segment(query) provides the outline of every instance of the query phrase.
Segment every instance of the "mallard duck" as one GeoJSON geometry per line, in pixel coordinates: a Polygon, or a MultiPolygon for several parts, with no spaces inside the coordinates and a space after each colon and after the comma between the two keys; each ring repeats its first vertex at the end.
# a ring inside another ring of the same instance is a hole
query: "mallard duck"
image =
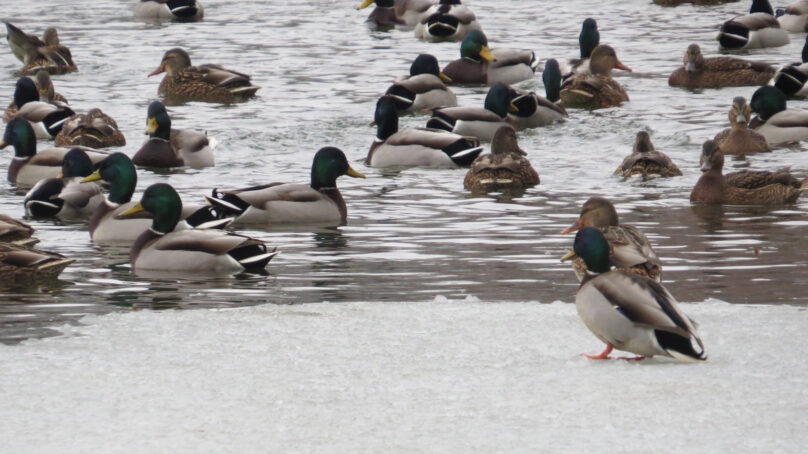
{"type": "Polygon", "coordinates": [[[126,142],[114,119],[97,108],[93,108],[86,114],[76,114],[66,120],[61,129],[54,139],[55,145],[67,147],[78,145],[94,148],[101,148],[117,146],[124,146],[126,142]]]}
{"type": "Polygon", "coordinates": [[[781,27],[785,30],[792,32],[801,33],[808,32],[808,0],[799,0],[790,4],[784,8],[778,8],[776,12],[777,19],[781,27]]]}
{"type": "Polygon", "coordinates": [[[8,113],[9,121],[13,118],[23,118],[31,124],[38,138],[43,139],[51,139],[59,133],[66,119],[75,114],[66,104],[54,104],[40,101],[40,94],[33,80],[27,77],[21,77],[16,84],[13,103],[9,108],[16,107],[16,112],[12,115],[8,113]]]}
{"type": "MultiPolygon", "coordinates": [[[[58,107],[69,107],[67,99],[62,95],[56,92],[49,74],[45,70],[41,70],[36,73],[34,81],[36,87],[39,94],[39,101],[56,105],[58,107]]],[[[9,122],[17,113],[17,105],[13,98],[4,113],[2,118],[5,123],[9,122]]]]}
{"type": "Polygon", "coordinates": [[[771,79],[770,84],[782,91],[786,96],[803,97],[808,96],[808,85],[805,83],[808,82],[808,37],[807,35],[801,54],[801,62],[792,63],[779,68],[771,79]]]}
{"type": "Polygon", "coordinates": [[[365,163],[372,167],[441,167],[445,168],[468,167],[483,150],[477,137],[465,136],[438,129],[408,129],[399,131],[399,121],[394,100],[389,96],[383,96],[378,100],[375,112],[375,121],[377,128],[377,136],[370,148],[365,163]]]}
{"type": "Polygon", "coordinates": [[[9,22],[5,22],[8,33],[8,41],[12,51],[17,58],[24,63],[24,67],[20,70],[21,75],[31,75],[36,73],[40,70],[44,70],[51,74],[62,74],[77,70],[77,67],[73,61],[70,50],[61,44],[56,29],[52,27],[47,28],[41,40],[33,35],[27,34],[9,22]]]}
{"type": "Polygon", "coordinates": [[[444,84],[444,80],[450,81],[440,70],[436,58],[429,54],[419,54],[410,67],[410,76],[398,80],[386,90],[385,94],[394,97],[399,113],[421,113],[434,108],[457,105],[457,99],[454,93],[444,84]]]}
{"type": "Polygon", "coordinates": [[[170,118],[163,103],[155,100],[149,105],[147,113],[147,127],[146,131],[150,136],[132,158],[133,163],[138,166],[149,167],[175,167],[188,166],[194,168],[213,166],[215,162],[213,151],[216,145],[215,139],[210,138],[203,132],[187,130],[172,129],[170,118]]]}
{"type": "Polygon", "coordinates": [[[554,122],[564,120],[568,115],[560,100],[561,75],[559,69],[558,62],[554,59],[550,59],[545,64],[545,68],[542,77],[545,87],[546,98],[540,96],[534,92],[528,92],[521,90],[513,90],[514,94],[511,99],[511,104],[517,109],[508,111],[508,118],[518,130],[548,125],[554,122]]]}
{"type": "Polygon", "coordinates": [[[94,183],[81,183],[83,178],[93,173],[94,169],[93,164],[86,152],[79,148],[73,148],[64,156],[61,174],[56,178],[50,178],[39,180],[25,196],[24,204],[27,215],[36,218],[46,218],[57,217],[69,219],[90,217],[98,206],[105,199],[100,187],[94,183]]]}
{"type": "Polygon", "coordinates": [[[744,155],[772,151],[764,136],[754,131],[749,130],[747,126],[751,117],[751,108],[743,97],[735,97],[729,113],[729,119],[731,127],[724,130],[717,134],[714,139],[725,154],[744,155]]]}
{"type": "MultiPolygon", "coordinates": [[[[54,178],[60,173],[64,158],[71,149],[62,147],[51,148],[37,152],[36,139],[33,129],[29,123],[21,118],[16,118],[7,124],[3,139],[0,143],[0,149],[10,146],[15,148],[15,155],[8,168],[8,180],[20,187],[31,187],[41,180],[47,178],[54,178]]],[[[106,158],[107,154],[97,150],[84,147],[83,149],[94,163],[99,162],[106,158]]]]}
{"type": "Polygon", "coordinates": [[[491,146],[491,153],[479,156],[472,164],[464,179],[464,185],[465,189],[475,192],[506,191],[522,191],[540,183],[539,175],[526,157],[526,153],[518,146],[515,130],[508,126],[503,126],[495,133],[491,146]]]}
{"type": "Polygon", "coordinates": [[[614,173],[616,175],[621,175],[625,177],[640,176],[644,178],[681,176],[682,172],[674,162],[665,154],[659,151],[655,150],[654,146],[650,139],[650,135],[645,131],[639,131],[636,136],[635,142],[633,148],[633,152],[623,160],[614,173]]]}
{"type": "MultiPolygon", "coordinates": [[[[607,199],[600,197],[592,197],[584,203],[580,216],[573,225],[562,231],[562,234],[570,233],[585,227],[596,227],[603,233],[608,240],[611,249],[610,260],[613,267],[651,278],[657,282],[661,279],[662,268],[658,257],[646,236],[633,226],[619,223],[618,215],[612,203],[607,199]]],[[[583,261],[575,260],[573,264],[573,268],[579,280],[583,279],[586,274],[586,270],[583,261]]]]}
{"type": "Polygon", "coordinates": [[[735,17],[723,23],[720,28],[717,38],[720,48],[729,50],[762,48],[783,46],[789,43],[788,33],[782,29],[768,0],[753,0],[749,14],[735,17]]]}
{"type": "Polygon", "coordinates": [[[0,242],[17,244],[25,246],[30,246],[40,241],[32,237],[34,230],[31,226],[23,222],[1,213],[0,214],[0,242]]]}
{"type": "Polygon", "coordinates": [[[143,20],[188,22],[201,20],[204,16],[204,9],[202,5],[195,0],[141,0],[134,5],[134,17],[143,20]]]}
{"type": "Polygon", "coordinates": [[[610,271],[611,247],[604,235],[597,228],[585,227],[576,234],[573,251],[564,256],[562,260],[579,257],[585,262],[587,272],[576,294],[576,309],[583,322],[594,335],[608,346],[600,355],[583,355],[592,359],[607,359],[610,352],[615,348],[641,356],[634,358],[623,358],[638,360],[657,355],[671,357],[681,361],[695,362],[708,359],[703,344],[696,331],[696,323],[681,311],[672,295],[660,284],[646,277],[619,270],[610,271]]]}
{"type": "Polygon", "coordinates": [[[356,8],[359,10],[363,9],[375,3],[376,7],[367,18],[367,22],[374,23],[381,26],[391,26],[399,24],[410,26],[415,26],[421,17],[431,6],[435,4],[435,0],[365,0],[356,8]]]}
{"type": "Polygon", "coordinates": [[[777,88],[770,86],[765,86],[757,89],[753,95],[750,104],[752,111],[759,114],[749,122],[749,128],[765,137],[767,142],[772,145],[787,143],[808,139],[808,111],[800,109],[787,109],[785,95],[777,88]]]}
{"type": "Polygon", "coordinates": [[[592,52],[590,59],[590,74],[584,74],[571,77],[564,82],[561,87],[560,95],[566,106],[590,108],[611,107],[629,100],[627,93],[611,76],[612,69],[617,68],[629,71],[632,70],[619,61],[613,48],[607,45],[599,45],[592,52]]]}
{"type": "Polygon", "coordinates": [[[276,249],[269,249],[263,241],[221,230],[189,228],[178,228],[182,213],[182,201],[172,186],[164,183],[157,183],[148,187],[139,202],[118,215],[122,220],[146,211],[154,218],[149,227],[139,236],[130,249],[130,262],[134,271],[143,270],[186,271],[240,271],[246,269],[263,269],[274,256],[278,253],[276,249]]]}
{"type": "MultiPolygon", "coordinates": [[[[484,107],[450,107],[434,109],[431,117],[426,124],[426,128],[441,129],[461,135],[476,137],[482,141],[491,141],[497,130],[503,126],[511,126],[511,121],[508,116],[510,110],[517,113],[518,109],[510,100],[517,95],[506,84],[497,84],[490,88],[485,99],[484,107]]],[[[527,111],[527,106],[523,108],[527,111]]]]}
{"type": "Polygon", "coordinates": [[[466,5],[462,5],[460,0],[439,0],[438,4],[432,6],[423,13],[415,26],[415,36],[419,39],[432,42],[443,41],[462,41],[473,29],[481,32],[482,28],[475,15],[466,5]]]}
{"type": "Polygon", "coordinates": [[[336,147],[324,147],[315,154],[312,165],[310,184],[288,184],[274,183],[234,190],[224,190],[214,189],[211,197],[207,199],[211,205],[220,207],[224,212],[235,213],[237,223],[249,224],[278,225],[309,225],[332,226],[345,225],[347,221],[347,206],[335,182],[339,176],[346,175],[365,179],[364,175],[351,168],[343,152],[336,147]]]}
{"type": "Polygon", "coordinates": [[[67,266],[75,261],[60,254],[47,252],[27,246],[12,243],[0,242],[0,280],[18,282],[34,278],[56,278],[67,266]]]}
{"type": "Polygon", "coordinates": [[[595,19],[591,18],[586,18],[583,23],[579,38],[580,58],[567,60],[560,69],[561,75],[565,79],[575,74],[589,74],[589,60],[592,50],[600,44],[600,36],[595,19]]]}
{"type": "Polygon", "coordinates": [[[715,141],[709,140],[704,143],[701,158],[701,169],[703,173],[691,192],[690,201],[697,203],[715,203],[739,205],[776,205],[796,202],[802,190],[808,188],[808,180],[798,180],[787,172],[749,171],[736,172],[723,176],[724,155],[715,141]]]}
{"type": "Polygon", "coordinates": [[[250,76],[224,68],[218,65],[208,64],[197,66],[191,66],[191,60],[187,52],[180,48],[173,48],[165,52],[160,65],[156,70],[148,75],[151,76],[165,72],[167,73],[160,84],[158,94],[167,98],[175,98],[181,100],[228,103],[243,100],[254,96],[259,87],[251,84],[250,76]]]}
{"type": "Polygon", "coordinates": [[[481,31],[473,30],[466,37],[461,44],[461,58],[450,62],[444,69],[444,74],[450,78],[454,84],[471,84],[494,85],[498,83],[513,84],[533,78],[538,62],[533,52],[529,50],[497,49],[489,50],[487,37],[481,31]]]}
{"type": "Polygon", "coordinates": [[[697,44],[691,44],[685,53],[683,66],[678,68],[670,75],[668,82],[670,86],[679,86],[691,89],[700,88],[716,88],[734,86],[758,86],[766,84],[775,72],[775,68],[767,63],[751,61],[725,56],[706,58],[702,55],[700,48],[697,44]]]}

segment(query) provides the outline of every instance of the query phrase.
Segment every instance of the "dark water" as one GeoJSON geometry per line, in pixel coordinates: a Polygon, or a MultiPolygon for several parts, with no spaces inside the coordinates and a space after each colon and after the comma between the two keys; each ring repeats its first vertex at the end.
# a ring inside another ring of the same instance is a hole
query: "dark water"
{"type": "MultiPolygon", "coordinates": [[[[727,126],[727,112],[734,96],[752,97],[753,87],[690,92],[667,87],[667,75],[679,65],[687,44],[698,41],[707,56],[717,53],[716,25],[748,7],[744,2],[712,7],[663,8],[641,0],[597,3],[575,0],[547,7],[547,2],[478,0],[468,3],[476,11],[493,47],[533,48],[542,59],[575,57],[580,24],[587,15],[597,18],[603,42],[615,46],[622,61],[635,71],[617,76],[631,96],[630,104],[597,112],[571,111],[568,122],[520,133],[519,142],[541,175],[542,184],[518,199],[472,198],[462,189],[463,170],[413,170],[386,175],[361,164],[376,130],[368,126],[376,99],[396,76],[406,73],[415,54],[433,52],[443,65],[458,55],[457,43],[419,43],[408,30],[374,31],[363,23],[366,11],[356,12],[353,1],[248,2],[207,1],[207,19],[202,23],[155,25],[132,21],[129,2],[80,0],[55,2],[36,0],[4,9],[2,18],[38,35],[49,25],[58,25],[62,41],[71,47],[80,72],[54,78],[56,87],[80,111],[99,106],[116,119],[129,140],[123,151],[133,155],[142,141],[146,107],[155,98],[159,78],[147,78],[167,49],[178,45],[188,49],[195,63],[219,63],[251,74],[261,89],[256,100],[230,106],[196,103],[169,108],[176,127],[203,129],[218,140],[216,167],[164,175],[141,171],[138,191],[159,180],[173,184],[187,200],[199,200],[214,187],[235,187],[273,181],[307,181],[313,152],[325,145],[339,146],[368,178],[339,180],[350,212],[347,227],[317,231],[244,231],[282,249],[263,276],[133,275],[128,268],[126,248],[94,245],[82,224],[32,221],[43,247],[78,259],[57,281],[26,285],[10,284],[0,288],[0,340],[7,342],[54,333],[53,327],[84,314],[143,308],[185,308],[273,303],[428,300],[437,296],[475,295],[483,301],[571,301],[577,285],[570,269],[558,260],[571,246],[572,238],[558,233],[573,222],[584,200],[597,194],[614,200],[623,222],[639,226],[651,239],[664,263],[666,287],[681,301],[702,301],[710,296],[735,303],[806,304],[808,275],[805,250],[808,201],[779,208],[690,206],[688,195],[698,176],[700,144],[727,126]],[[670,155],[686,173],[683,177],[656,181],[624,181],[610,174],[629,151],[637,130],[649,130],[656,146],[670,155]]],[[[808,160],[803,145],[741,160],[728,160],[727,168],[791,169],[806,174],[808,160]]],[[[793,34],[789,46],[752,52],[748,57],[781,63],[798,59],[805,35],[793,34]]],[[[0,93],[10,100],[19,64],[9,51],[0,52],[0,93]]],[[[7,183],[0,185],[0,212],[22,217],[21,196],[7,183]]],[[[481,105],[485,89],[456,88],[461,105],[481,105]]],[[[426,119],[408,116],[401,126],[421,126],[426,119]]],[[[544,92],[539,78],[519,86],[544,92]]],[[[807,107],[804,101],[791,101],[793,107],[807,107]]],[[[8,158],[0,160],[0,173],[8,164],[8,158]]]]}

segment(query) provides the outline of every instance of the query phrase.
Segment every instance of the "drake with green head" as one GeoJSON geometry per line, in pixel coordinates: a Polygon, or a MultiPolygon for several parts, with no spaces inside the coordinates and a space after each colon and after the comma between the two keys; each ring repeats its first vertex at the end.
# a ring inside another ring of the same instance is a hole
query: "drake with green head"
{"type": "Polygon", "coordinates": [[[808,111],[801,109],[788,109],[786,105],[786,97],[780,90],[772,86],[762,86],[755,91],[750,102],[751,110],[759,114],[749,122],[750,129],[764,136],[770,145],[775,145],[800,141],[808,138],[808,111]]]}
{"type": "Polygon", "coordinates": [[[587,74],[590,72],[589,61],[592,52],[600,43],[600,36],[596,21],[592,18],[586,18],[582,24],[581,30],[579,34],[579,39],[580,58],[570,59],[564,62],[560,69],[563,78],[565,79],[577,74],[587,74]]]}
{"type": "Polygon", "coordinates": [[[764,152],[772,152],[771,148],[762,134],[748,129],[748,124],[751,118],[751,107],[746,101],[744,97],[738,96],[733,99],[732,105],[729,111],[729,119],[731,127],[724,130],[717,134],[714,138],[725,155],[742,155],[764,152]]]}
{"type": "Polygon", "coordinates": [[[592,52],[590,59],[590,74],[581,74],[568,78],[562,85],[560,95],[566,107],[599,108],[616,106],[630,99],[621,85],[612,78],[611,71],[616,68],[631,71],[631,69],[621,63],[612,47],[607,45],[599,45],[592,52]]]}
{"type": "Polygon", "coordinates": [[[438,4],[432,6],[422,14],[415,26],[415,35],[417,39],[431,42],[448,41],[462,41],[471,31],[481,31],[482,28],[473,12],[459,0],[439,0],[438,4]]]}
{"type": "Polygon", "coordinates": [[[433,114],[426,124],[426,128],[441,129],[465,136],[472,136],[484,141],[490,142],[498,129],[503,126],[513,126],[508,114],[518,112],[517,106],[512,103],[511,99],[517,96],[516,92],[504,84],[496,84],[489,89],[485,99],[483,108],[475,107],[448,107],[433,110],[433,114]]]}
{"type": "Polygon", "coordinates": [[[516,107],[516,111],[508,111],[508,117],[519,130],[547,125],[564,119],[569,116],[560,101],[561,74],[558,63],[555,59],[549,59],[546,63],[542,76],[547,97],[542,97],[534,92],[528,92],[516,89],[510,102],[516,107]]]}
{"type": "Polygon", "coordinates": [[[189,130],[171,129],[171,120],[163,103],[159,101],[153,101],[148,108],[146,133],[150,136],[132,158],[133,163],[137,166],[163,168],[187,166],[194,168],[201,168],[215,165],[213,150],[217,143],[203,132],[189,130]]]}
{"type": "Polygon", "coordinates": [[[584,227],[576,235],[572,251],[563,257],[562,261],[580,256],[588,272],[582,281],[575,298],[577,312],[588,329],[599,339],[608,346],[600,355],[583,355],[593,359],[608,359],[611,351],[615,348],[641,356],[627,359],[638,360],[657,355],[670,357],[687,362],[703,361],[707,359],[703,344],[696,330],[696,324],[679,309],[675,299],[662,285],[646,277],[619,270],[610,271],[610,244],[599,229],[592,227],[584,227]]]}
{"type": "Polygon", "coordinates": [[[315,155],[312,163],[310,184],[291,184],[273,183],[241,189],[229,190],[214,189],[211,197],[207,197],[208,203],[236,216],[235,222],[243,224],[260,224],[268,226],[285,225],[302,225],[335,226],[345,225],[347,221],[347,206],[336,184],[337,177],[344,175],[356,178],[365,178],[364,175],[351,168],[343,152],[336,147],[323,147],[315,155]]]}
{"type": "Polygon", "coordinates": [[[40,101],[40,94],[33,80],[27,77],[22,77],[16,82],[13,105],[17,108],[16,113],[10,118],[22,118],[28,121],[35,130],[37,138],[47,140],[51,139],[59,133],[65,120],[75,114],[66,104],[55,104],[40,101]]]}
{"type": "Polygon", "coordinates": [[[27,215],[36,218],[46,218],[57,217],[65,219],[71,219],[87,217],[91,216],[104,199],[100,186],[94,183],[82,183],[81,180],[94,172],[94,166],[86,152],[79,148],[73,148],[64,157],[60,175],[56,178],[49,178],[41,180],[25,195],[24,204],[27,215]]]}
{"type": "Polygon", "coordinates": [[[278,252],[274,249],[270,250],[262,241],[244,236],[219,230],[188,228],[177,229],[182,216],[182,202],[174,187],[164,183],[150,185],[144,192],[140,201],[118,215],[119,218],[126,219],[144,212],[150,213],[153,219],[149,227],[135,241],[130,250],[130,260],[133,270],[190,271],[212,271],[229,272],[247,269],[263,269],[278,252]]]}
{"type": "Polygon", "coordinates": [[[450,78],[454,84],[478,84],[491,86],[498,83],[513,84],[533,78],[538,62],[532,50],[516,50],[504,48],[489,50],[487,36],[479,30],[472,30],[465,38],[461,44],[460,49],[461,58],[450,62],[444,69],[444,74],[450,78]]]}
{"type": "Polygon", "coordinates": [[[451,80],[440,71],[437,59],[431,54],[419,54],[413,62],[410,68],[410,75],[397,81],[384,93],[393,97],[400,113],[421,113],[434,108],[457,105],[456,95],[443,83],[451,80]]]}

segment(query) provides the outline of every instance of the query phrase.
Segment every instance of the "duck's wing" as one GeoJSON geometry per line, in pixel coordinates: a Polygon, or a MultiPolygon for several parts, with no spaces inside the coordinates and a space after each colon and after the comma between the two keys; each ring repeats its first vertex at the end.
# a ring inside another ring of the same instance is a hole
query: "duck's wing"
{"type": "Polygon", "coordinates": [[[492,49],[491,52],[495,59],[494,61],[490,62],[490,67],[494,68],[524,64],[528,66],[535,71],[538,65],[538,61],[535,56],[534,52],[530,50],[521,50],[502,48],[497,49],[492,49]]]}
{"type": "Polygon", "coordinates": [[[27,64],[38,56],[38,49],[46,45],[44,42],[34,35],[27,34],[20,29],[9,22],[5,22],[7,28],[8,34],[7,38],[12,51],[17,58],[25,64],[27,64]]]}
{"type": "MultiPolygon", "coordinates": [[[[263,268],[278,252],[274,249],[269,249],[263,241],[237,234],[213,229],[184,229],[174,231],[161,237],[152,243],[147,248],[140,251],[140,255],[148,254],[149,248],[153,248],[159,251],[180,251],[200,254],[200,258],[206,255],[219,256],[228,255],[238,262],[243,268],[263,268]]],[[[179,269],[188,265],[178,264],[179,269]]]]}
{"type": "Polygon", "coordinates": [[[778,184],[796,188],[800,188],[802,182],[788,172],[782,171],[775,172],[769,171],[740,171],[729,173],[724,175],[725,182],[730,186],[738,188],[753,189],[773,184],[778,184]]]}
{"type": "Polygon", "coordinates": [[[67,266],[75,261],[60,254],[52,253],[43,251],[29,247],[8,243],[0,243],[0,272],[5,273],[9,272],[22,275],[54,276],[58,275],[67,266]]]}
{"type": "Polygon", "coordinates": [[[191,130],[181,130],[171,129],[170,141],[175,148],[193,153],[201,150],[212,145],[208,137],[204,132],[191,130]]]}
{"type": "Polygon", "coordinates": [[[774,72],[774,67],[767,63],[763,62],[746,60],[732,57],[721,56],[719,57],[704,58],[704,72],[723,72],[743,70],[768,71],[774,72]]]}
{"type": "Polygon", "coordinates": [[[193,69],[199,74],[201,74],[202,80],[208,83],[227,88],[232,88],[250,86],[251,76],[225,68],[220,65],[214,64],[205,64],[197,67],[187,68],[184,72],[193,69]]]}
{"type": "Polygon", "coordinates": [[[622,225],[605,227],[600,229],[606,238],[612,248],[612,262],[616,268],[630,268],[639,265],[644,265],[648,268],[660,268],[660,262],[658,257],[646,236],[635,227],[630,225],[622,225]]]}

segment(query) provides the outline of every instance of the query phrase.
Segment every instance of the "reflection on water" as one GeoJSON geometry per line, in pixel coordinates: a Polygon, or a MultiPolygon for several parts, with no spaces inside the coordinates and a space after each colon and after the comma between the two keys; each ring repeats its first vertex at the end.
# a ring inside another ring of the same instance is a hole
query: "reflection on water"
{"type": "MultiPolygon", "coordinates": [[[[251,74],[261,88],[256,99],[231,105],[192,103],[168,108],[175,127],[205,130],[218,141],[216,167],[169,172],[140,171],[137,194],[153,182],[170,182],[187,201],[198,201],[214,187],[231,188],[271,182],[307,182],[314,151],[329,144],[341,148],[367,179],[338,180],[348,206],[348,225],[337,229],[274,230],[240,229],[282,250],[263,274],[189,275],[130,273],[127,247],[93,244],[81,223],[32,221],[43,247],[78,259],[55,281],[0,286],[0,342],[53,334],[53,327],[85,314],[124,310],[211,307],[332,301],[423,301],[442,295],[453,297],[477,296],[484,301],[570,301],[578,285],[571,270],[558,259],[571,247],[573,236],[558,233],[576,219],[582,202],[597,194],[613,199],[623,222],[636,225],[650,237],[663,261],[665,284],[680,301],[701,301],[710,296],[737,303],[808,303],[805,228],[807,202],[771,209],[690,205],[687,197],[697,178],[701,143],[727,127],[727,112],[735,95],[751,99],[752,87],[691,91],[668,88],[667,75],[678,66],[689,42],[699,42],[707,56],[716,55],[715,26],[746,7],[736,4],[702,7],[661,8],[646,0],[602,3],[570,0],[548,21],[537,2],[510,2],[506,9],[496,0],[476,0],[472,3],[493,47],[533,48],[540,59],[576,57],[582,10],[598,20],[602,41],[615,46],[622,61],[636,72],[615,74],[630,94],[631,102],[618,108],[593,111],[570,110],[569,121],[519,133],[519,143],[541,176],[541,184],[523,194],[474,196],[463,190],[464,170],[409,170],[390,172],[365,168],[362,162],[375,134],[371,122],[376,100],[395,77],[405,74],[417,53],[432,52],[443,65],[458,56],[457,43],[420,43],[406,29],[372,30],[363,23],[366,11],[358,12],[349,4],[322,0],[251,2],[251,16],[245,18],[234,2],[206,2],[206,20],[200,23],[151,25],[132,20],[128,2],[68,0],[59,3],[79,13],[68,18],[38,2],[18,3],[10,20],[27,31],[40,33],[47,26],[58,23],[61,40],[71,47],[80,72],[54,77],[55,87],[81,112],[97,106],[114,117],[129,140],[123,150],[131,156],[142,145],[145,109],[155,97],[160,77],[147,78],[170,46],[186,47],[195,64],[216,63],[251,74]],[[637,131],[648,130],[656,147],[669,155],[684,171],[683,177],[648,181],[617,178],[611,173],[630,151],[637,131]]],[[[804,145],[727,161],[726,169],[808,169],[804,145]]],[[[798,61],[803,40],[796,34],[788,46],[748,52],[748,57],[773,62],[798,61]]],[[[10,101],[19,64],[5,48],[0,54],[0,94],[10,101]]],[[[22,217],[21,193],[7,183],[0,185],[0,212],[22,217]]],[[[477,87],[456,87],[460,105],[482,106],[486,90],[477,87]]],[[[401,128],[423,126],[425,117],[403,116],[401,128]]],[[[539,77],[518,87],[543,92],[539,77]]],[[[789,106],[808,108],[805,101],[793,100],[789,106]]],[[[0,173],[9,165],[7,156],[0,159],[0,173]]]]}

